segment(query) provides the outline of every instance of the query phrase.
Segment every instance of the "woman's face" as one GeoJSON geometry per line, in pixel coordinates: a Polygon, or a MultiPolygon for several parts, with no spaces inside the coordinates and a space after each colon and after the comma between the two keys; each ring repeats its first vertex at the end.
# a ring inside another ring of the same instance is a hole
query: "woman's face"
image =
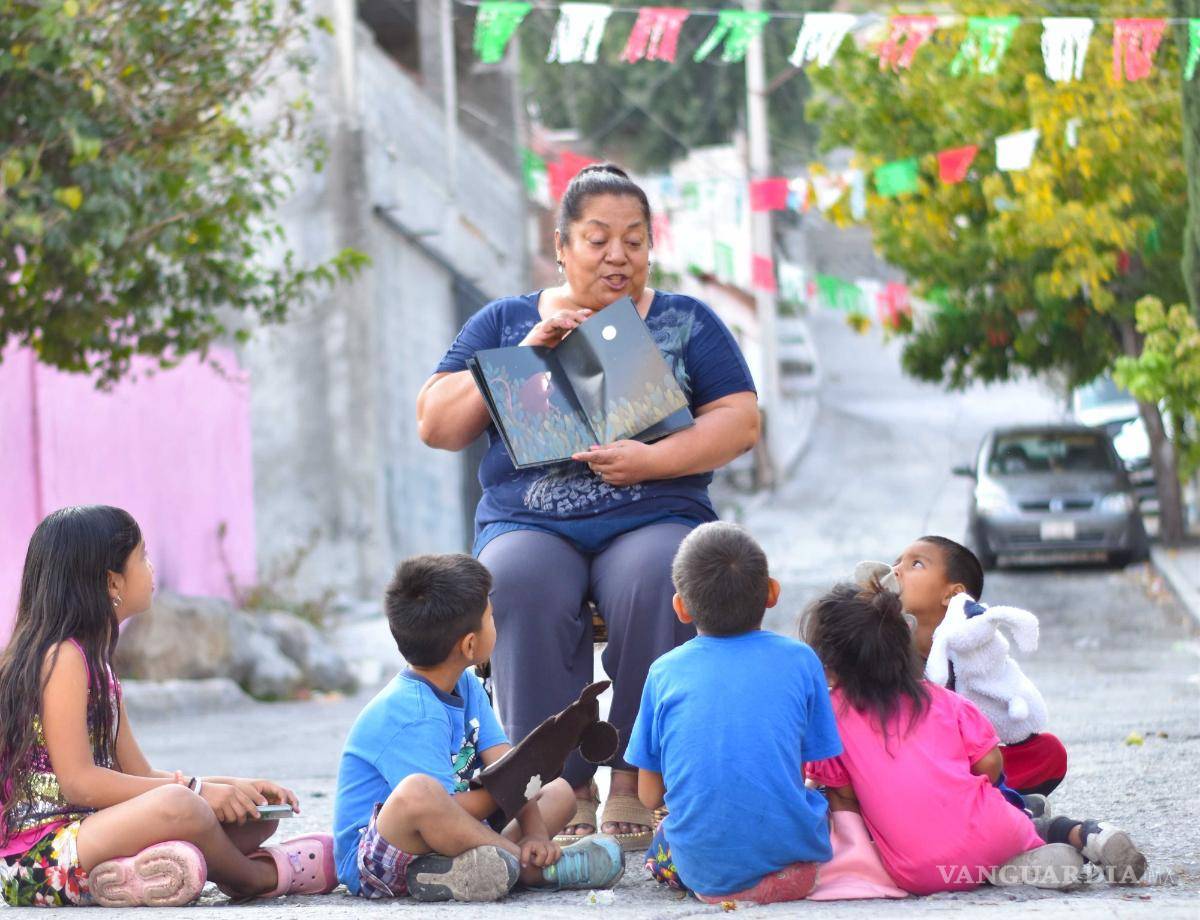
{"type": "Polygon", "coordinates": [[[645,288],[648,276],[650,247],[649,230],[639,201],[634,196],[605,194],[591,196],[586,200],[579,218],[569,226],[568,239],[562,239],[556,231],[556,249],[575,303],[583,308],[600,309],[625,296],[631,297],[637,303],[645,288]]]}

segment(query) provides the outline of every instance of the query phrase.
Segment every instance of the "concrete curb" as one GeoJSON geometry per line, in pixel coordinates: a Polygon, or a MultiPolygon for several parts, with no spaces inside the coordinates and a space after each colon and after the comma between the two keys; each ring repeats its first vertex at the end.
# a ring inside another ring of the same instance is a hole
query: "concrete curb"
{"type": "MultiPolygon", "coordinates": [[[[1180,561],[1180,552],[1155,545],[1150,550],[1151,562],[1163,578],[1170,586],[1182,605],[1189,613],[1198,625],[1200,625],[1200,578],[1187,576],[1180,561]]],[[[1200,565],[1200,550],[1186,550],[1182,551],[1185,557],[1192,557],[1200,565]]]]}
{"type": "Polygon", "coordinates": [[[130,716],[139,720],[169,717],[181,713],[192,714],[238,708],[256,704],[255,700],[247,694],[233,680],[226,678],[193,679],[177,679],[162,681],[122,680],[122,693],[130,716]]]}

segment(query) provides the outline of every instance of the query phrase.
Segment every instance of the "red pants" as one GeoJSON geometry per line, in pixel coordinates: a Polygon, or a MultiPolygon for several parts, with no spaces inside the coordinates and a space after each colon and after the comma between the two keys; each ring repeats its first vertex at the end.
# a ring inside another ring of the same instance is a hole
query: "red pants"
{"type": "Polygon", "coordinates": [[[1006,784],[1020,793],[1047,795],[1061,783],[1067,773],[1067,753],[1065,747],[1057,737],[1048,733],[1033,734],[1022,742],[1001,746],[1006,784]]]}

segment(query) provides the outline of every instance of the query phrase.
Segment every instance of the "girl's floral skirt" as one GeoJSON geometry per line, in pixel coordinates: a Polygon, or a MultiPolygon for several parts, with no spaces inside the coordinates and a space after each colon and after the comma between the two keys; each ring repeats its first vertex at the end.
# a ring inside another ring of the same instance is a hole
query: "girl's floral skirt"
{"type": "Polygon", "coordinates": [[[81,822],[77,821],[49,832],[24,853],[0,858],[0,895],[9,906],[44,906],[91,905],[87,874],[80,868],[77,851],[77,838],[81,822]]]}

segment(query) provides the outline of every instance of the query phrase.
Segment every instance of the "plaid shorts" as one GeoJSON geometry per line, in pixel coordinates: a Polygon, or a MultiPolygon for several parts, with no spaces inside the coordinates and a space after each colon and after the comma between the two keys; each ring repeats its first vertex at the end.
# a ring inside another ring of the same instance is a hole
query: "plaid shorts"
{"type": "Polygon", "coordinates": [[[360,833],[356,862],[360,880],[359,896],[371,899],[402,896],[408,893],[405,872],[409,864],[417,857],[394,846],[381,836],[377,828],[377,819],[383,804],[375,805],[369,824],[360,833]]]}
{"type": "Polygon", "coordinates": [[[45,906],[88,905],[92,903],[86,874],[79,865],[76,843],[81,821],[77,821],[50,831],[23,853],[0,858],[0,895],[7,904],[14,907],[45,906]]]}

